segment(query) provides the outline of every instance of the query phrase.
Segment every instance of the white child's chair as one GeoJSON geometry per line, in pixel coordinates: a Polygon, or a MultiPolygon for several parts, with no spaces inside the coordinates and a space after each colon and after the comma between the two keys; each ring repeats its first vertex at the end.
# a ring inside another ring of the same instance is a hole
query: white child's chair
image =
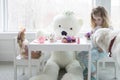
{"type": "Polygon", "coordinates": [[[117,78],[117,66],[118,66],[116,62],[113,58],[108,56],[108,57],[103,58],[97,61],[97,78],[95,79],[99,80],[99,74],[100,70],[99,65],[100,67],[100,63],[102,63],[102,68],[105,69],[106,65],[106,63],[112,63],[110,62],[114,63],[114,77],[115,75],[114,79],[116,80],[117,78]]]}
{"type": "MultiPolygon", "coordinates": [[[[14,48],[15,52],[14,59],[14,80],[17,80],[17,66],[22,66],[23,68],[23,74],[22,72],[23,76],[25,73],[25,67],[27,66],[28,68],[28,59],[22,58],[20,55],[20,50],[19,46],[17,42],[17,37],[15,37],[14,40],[14,48]]],[[[37,68],[37,72],[38,74],[41,68],[40,62],[42,62],[42,54],[38,59],[34,59],[30,60],[33,62],[31,62],[32,66],[36,66],[37,68]]]]}

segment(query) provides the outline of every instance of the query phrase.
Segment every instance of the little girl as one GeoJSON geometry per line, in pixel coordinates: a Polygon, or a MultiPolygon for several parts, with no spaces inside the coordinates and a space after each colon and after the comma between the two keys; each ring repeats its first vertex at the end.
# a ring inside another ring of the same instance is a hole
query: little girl
{"type": "MultiPolygon", "coordinates": [[[[19,46],[20,50],[20,54],[21,58],[28,58],[28,46],[27,46],[29,43],[27,39],[25,39],[25,33],[26,29],[24,28],[20,30],[17,37],[17,42],[19,46]]],[[[32,51],[31,53],[31,57],[34,58],[39,58],[41,55],[41,51],[32,51]]]]}
{"type": "MultiPolygon", "coordinates": [[[[108,17],[107,12],[104,7],[100,6],[97,7],[92,9],[91,16],[91,28],[92,26],[91,36],[92,38],[92,33],[93,35],[95,31],[100,28],[109,28],[109,21],[108,17]]],[[[90,59],[92,59],[91,68],[91,80],[96,80],[95,77],[96,72],[96,68],[94,64],[92,63],[104,57],[107,57],[107,53],[105,53],[102,49],[98,47],[93,44],[92,40],[91,39],[92,45],[91,54],[92,58],[90,59]]],[[[82,63],[84,64],[85,68],[83,72],[84,78],[84,80],[87,80],[88,68],[88,52],[87,51],[83,51],[78,54],[78,55],[81,59],[82,63]]]]}

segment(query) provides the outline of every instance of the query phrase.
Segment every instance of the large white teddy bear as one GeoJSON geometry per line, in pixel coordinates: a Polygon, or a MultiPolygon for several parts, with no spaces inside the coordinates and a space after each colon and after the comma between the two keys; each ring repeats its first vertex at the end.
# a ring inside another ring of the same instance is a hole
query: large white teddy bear
{"type": "MultiPolygon", "coordinates": [[[[58,76],[60,68],[65,68],[66,70],[66,72],[61,79],[62,80],[83,80],[83,73],[82,75],[83,71],[82,68],[78,61],[77,61],[75,56],[75,52],[72,52],[68,50],[69,51],[54,51],[52,52],[50,57],[47,62],[43,71],[43,74],[41,74],[37,76],[31,78],[30,80],[57,80],[58,78],[58,76]]],[[[75,18],[73,12],[67,12],[61,15],[57,15],[54,19],[52,23],[52,25],[54,32],[57,38],[58,37],[62,37],[63,35],[66,36],[76,36],[78,33],[80,29],[80,25],[81,27],[79,20],[75,18]]]]}

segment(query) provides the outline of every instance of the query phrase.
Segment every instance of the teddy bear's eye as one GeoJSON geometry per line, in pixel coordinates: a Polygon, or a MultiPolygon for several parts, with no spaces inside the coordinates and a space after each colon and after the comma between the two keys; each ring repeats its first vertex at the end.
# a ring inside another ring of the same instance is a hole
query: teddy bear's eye
{"type": "Polygon", "coordinates": [[[73,30],[73,28],[70,28],[70,30],[73,30]]]}
{"type": "Polygon", "coordinates": [[[59,28],[61,28],[61,25],[59,25],[59,28]]]}

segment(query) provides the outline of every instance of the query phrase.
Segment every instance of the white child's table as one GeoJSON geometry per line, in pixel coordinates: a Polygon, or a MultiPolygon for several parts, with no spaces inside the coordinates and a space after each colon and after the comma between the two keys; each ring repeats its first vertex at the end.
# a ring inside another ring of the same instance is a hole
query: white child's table
{"type": "Polygon", "coordinates": [[[85,38],[80,38],[80,43],[79,44],[77,43],[62,43],[59,41],[52,43],[51,43],[47,41],[43,43],[36,42],[35,40],[30,43],[28,47],[29,51],[29,60],[28,58],[29,62],[29,65],[28,63],[29,69],[29,78],[30,78],[32,73],[31,66],[31,51],[36,51],[34,50],[38,51],[40,50],[41,51],[45,51],[49,52],[54,51],[69,51],[67,50],[72,51],[89,51],[89,55],[88,70],[88,80],[91,80],[91,56],[90,52],[91,48],[91,44],[84,39],[85,38]]]}

